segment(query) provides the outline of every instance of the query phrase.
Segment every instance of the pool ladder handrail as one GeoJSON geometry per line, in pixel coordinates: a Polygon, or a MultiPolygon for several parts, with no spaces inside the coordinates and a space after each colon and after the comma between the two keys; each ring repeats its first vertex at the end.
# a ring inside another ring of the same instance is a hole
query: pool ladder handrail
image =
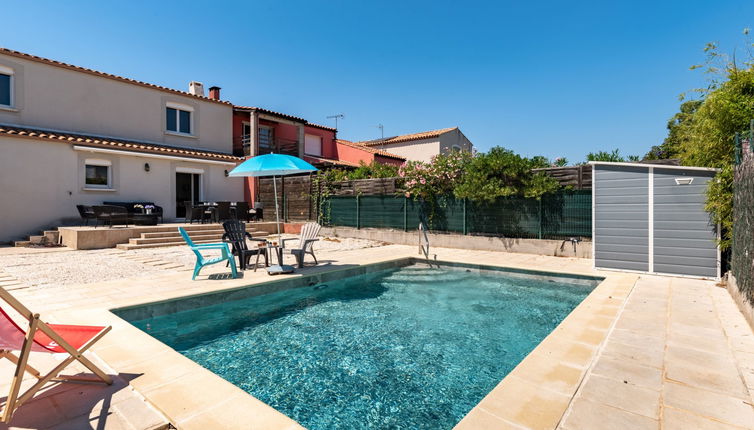
{"type": "MultiPolygon", "coordinates": [[[[419,254],[424,256],[426,261],[430,268],[432,268],[432,263],[429,257],[429,253],[430,245],[427,231],[428,231],[423,222],[420,222],[418,227],[419,233],[419,254]]],[[[437,259],[436,253],[434,256],[435,260],[437,259]]]]}

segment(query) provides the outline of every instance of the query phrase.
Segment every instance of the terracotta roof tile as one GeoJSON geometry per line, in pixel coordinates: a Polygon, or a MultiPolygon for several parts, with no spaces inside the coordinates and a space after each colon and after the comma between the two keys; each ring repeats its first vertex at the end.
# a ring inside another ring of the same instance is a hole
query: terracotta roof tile
{"type": "Polygon", "coordinates": [[[305,119],[291,115],[278,112],[263,108],[258,107],[246,106],[242,106],[234,105],[234,109],[238,110],[251,111],[257,111],[274,116],[280,117],[293,120],[299,122],[306,124],[308,122],[305,119]]]}
{"type": "Polygon", "coordinates": [[[447,132],[457,129],[457,127],[452,127],[443,129],[396,136],[368,141],[355,142],[358,144],[365,146],[375,146],[386,145],[409,141],[419,140],[437,137],[447,132]]]}
{"type": "Polygon", "coordinates": [[[385,157],[397,159],[405,161],[406,159],[405,157],[382,150],[373,148],[346,140],[337,139],[336,142],[350,147],[374,154],[380,155],[385,157]]]}
{"type": "Polygon", "coordinates": [[[67,69],[128,83],[184,96],[192,97],[212,102],[231,105],[229,102],[220,100],[213,99],[208,97],[195,95],[187,92],[132,79],[116,75],[98,71],[57,61],[13,50],[0,47],[0,54],[2,54],[37,62],[53,66],[67,69]]]}
{"type": "Polygon", "coordinates": [[[159,153],[185,157],[232,162],[241,162],[245,158],[219,152],[189,149],[157,144],[93,136],[62,132],[55,132],[24,127],[0,125],[0,135],[30,138],[41,140],[76,143],[85,146],[104,148],[146,153],[159,153]]]}
{"type": "Polygon", "coordinates": [[[334,165],[352,167],[359,167],[359,164],[357,163],[348,162],[343,160],[339,160],[312,156],[308,155],[304,155],[304,159],[309,162],[334,165]]]}
{"type": "Polygon", "coordinates": [[[335,128],[318,124],[310,122],[307,121],[306,125],[318,128],[335,132],[338,130],[335,128]]]}

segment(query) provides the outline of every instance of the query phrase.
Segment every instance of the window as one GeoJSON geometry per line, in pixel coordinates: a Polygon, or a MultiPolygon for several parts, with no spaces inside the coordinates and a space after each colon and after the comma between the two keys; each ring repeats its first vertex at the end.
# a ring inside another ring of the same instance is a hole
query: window
{"type": "Polygon", "coordinates": [[[243,143],[248,143],[250,139],[251,129],[251,124],[247,122],[243,122],[242,125],[242,134],[241,132],[243,143]]]}
{"type": "Polygon", "coordinates": [[[309,155],[320,156],[322,155],[322,139],[320,136],[312,135],[305,135],[305,149],[304,153],[309,155]]]}
{"type": "Polygon", "coordinates": [[[458,145],[452,145],[452,151],[455,152],[462,152],[462,148],[458,145]]]}
{"type": "Polygon", "coordinates": [[[87,159],[85,162],[85,188],[112,188],[112,176],[111,172],[112,164],[109,160],[91,159],[87,159]]]}
{"type": "Polygon", "coordinates": [[[271,152],[273,149],[273,128],[266,126],[259,126],[258,138],[259,154],[265,154],[271,152]]]}
{"type": "Polygon", "coordinates": [[[192,134],[192,118],[193,108],[186,106],[172,103],[168,103],[166,109],[166,130],[172,132],[186,134],[192,134]]]}
{"type": "Polygon", "coordinates": [[[12,96],[13,74],[13,70],[2,66],[0,66],[0,106],[8,107],[12,107],[12,96]]]}

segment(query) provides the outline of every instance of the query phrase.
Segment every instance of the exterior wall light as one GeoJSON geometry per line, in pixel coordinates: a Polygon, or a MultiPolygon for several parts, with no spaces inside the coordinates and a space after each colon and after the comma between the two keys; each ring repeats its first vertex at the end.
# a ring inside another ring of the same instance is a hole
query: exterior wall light
{"type": "Polygon", "coordinates": [[[229,173],[227,169],[223,171],[225,172],[224,173],[225,177],[228,177],[229,175],[229,173]]]}
{"type": "Polygon", "coordinates": [[[144,166],[144,170],[145,172],[149,172],[151,167],[150,167],[149,163],[145,163],[144,166]]]}

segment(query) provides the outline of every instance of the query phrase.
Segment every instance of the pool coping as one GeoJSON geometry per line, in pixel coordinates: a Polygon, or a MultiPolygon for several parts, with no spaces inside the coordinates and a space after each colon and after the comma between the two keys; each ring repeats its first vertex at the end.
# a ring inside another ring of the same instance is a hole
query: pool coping
{"type": "MultiPolygon", "coordinates": [[[[583,301],[456,425],[456,429],[514,428],[556,428],[617,317],[639,275],[614,272],[524,269],[504,264],[477,264],[507,270],[533,272],[570,276],[604,278],[583,301]]],[[[80,323],[112,324],[114,330],[92,350],[113,368],[122,373],[136,375],[129,383],[178,428],[232,428],[243,422],[266,429],[302,429],[300,424],[135,327],[109,310],[128,307],[223,291],[238,290],[253,286],[288,282],[285,276],[278,279],[248,283],[242,279],[222,281],[229,287],[192,294],[171,293],[127,300],[107,308],[77,309],[73,314],[80,323]],[[129,345],[123,345],[120,339],[129,339],[129,345]]],[[[408,255],[349,267],[362,267],[417,259],[408,255]]],[[[308,271],[304,276],[328,277],[345,269],[308,271]]],[[[442,259],[447,263],[469,264],[452,257],[442,259]]],[[[287,275],[291,282],[302,282],[300,275],[287,275]]]]}

